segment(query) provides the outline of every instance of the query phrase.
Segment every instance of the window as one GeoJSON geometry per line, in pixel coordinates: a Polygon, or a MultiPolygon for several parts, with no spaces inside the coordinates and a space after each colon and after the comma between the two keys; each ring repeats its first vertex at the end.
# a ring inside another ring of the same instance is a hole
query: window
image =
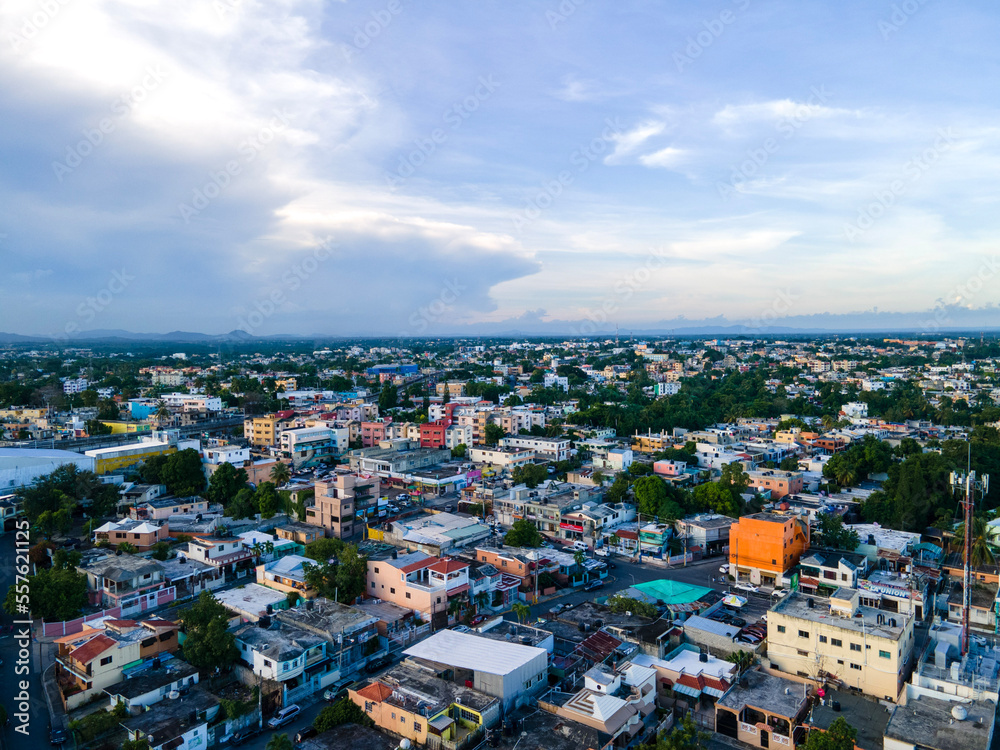
{"type": "Polygon", "coordinates": [[[891,655],[889,651],[883,650],[879,650],[879,657],[882,658],[887,659],[891,659],[891,655]]]}
{"type": "Polygon", "coordinates": [[[379,573],[379,569],[376,565],[374,568],[374,573],[377,574],[379,573]]]}
{"type": "Polygon", "coordinates": [[[860,671],[862,668],[862,666],[857,664],[851,663],[850,666],[851,669],[858,670],[860,671]]]}
{"type": "Polygon", "coordinates": [[[373,588],[374,589],[376,584],[375,583],[373,580],[371,583],[371,588],[373,588]]]}
{"type": "Polygon", "coordinates": [[[411,593],[406,591],[405,598],[410,599],[411,597],[411,593]]]}
{"type": "Polygon", "coordinates": [[[809,652],[804,650],[797,650],[797,654],[800,656],[805,657],[809,655],[809,652]]]}
{"type": "Polygon", "coordinates": [[[100,665],[103,666],[107,665],[111,663],[113,659],[113,656],[109,656],[104,658],[100,660],[100,665]]]}
{"type": "Polygon", "coordinates": [[[787,628],[783,625],[778,625],[777,628],[777,632],[780,633],[785,633],[787,628]]]}
{"type": "Polygon", "coordinates": [[[819,635],[818,638],[820,643],[827,643],[828,640],[826,636],[822,635],[819,635]]]}
{"type": "Polygon", "coordinates": [[[391,587],[390,588],[390,592],[391,594],[395,594],[395,588],[391,587]]]}
{"type": "Polygon", "coordinates": [[[862,651],[861,644],[855,643],[851,643],[850,645],[850,649],[851,651],[860,652],[862,651]]]}
{"type": "Polygon", "coordinates": [[[837,647],[842,647],[842,641],[841,639],[831,638],[831,645],[837,647]]]}
{"type": "Polygon", "coordinates": [[[798,632],[798,637],[803,638],[808,638],[810,637],[810,633],[808,631],[800,630],[798,632]]]}
{"type": "Polygon", "coordinates": [[[422,728],[420,722],[415,721],[413,725],[414,732],[415,731],[420,732],[422,728]]]}

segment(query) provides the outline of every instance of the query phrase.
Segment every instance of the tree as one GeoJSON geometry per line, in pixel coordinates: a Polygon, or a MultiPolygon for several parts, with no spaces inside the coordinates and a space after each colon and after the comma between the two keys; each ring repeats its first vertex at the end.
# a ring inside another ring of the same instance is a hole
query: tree
{"type": "Polygon", "coordinates": [[[814,534],[813,542],[815,546],[848,551],[854,551],[860,543],[860,538],[857,531],[845,527],[841,516],[827,513],[819,514],[817,528],[814,534]]]}
{"type": "Polygon", "coordinates": [[[659,615],[657,609],[653,604],[633,598],[624,596],[620,594],[616,594],[608,599],[607,603],[613,613],[623,613],[630,612],[635,615],[652,619],[656,619],[659,615]]]}
{"type": "Polygon", "coordinates": [[[288,466],[284,462],[278,461],[270,472],[270,477],[275,486],[282,486],[290,480],[290,472],[288,466]]]}
{"type": "Polygon", "coordinates": [[[452,448],[452,458],[465,458],[467,451],[467,447],[465,443],[461,443],[452,448]]]}
{"type": "Polygon", "coordinates": [[[854,750],[857,734],[857,730],[853,727],[842,717],[838,717],[832,723],[827,731],[814,729],[810,731],[804,746],[805,750],[854,750]]]}
{"type": "Polygon", "coordinates": [[[627,475],[623,473],[619,473],[610,487],[605,492],[605,499],[607,503],[614,504],[623,502],[627,496],[630,488],[630,483],[627,475]]]}
{"type": "MultiPolygon", "coordinates": [[[[995,556],[991,544],[990,530],[987,520],[983,516],[975,515],[972,522],[971,533],[972,550],[970,559],[973,566],[979,566],[995,564],[995,556]]],[[[966,524],[963,522],[956,527],[952,548],[960,550],[964,549],[965,528],[966,524]]]]}
{"type": "Polygon", "coordinates": [[[157,560],[163,561],[168,559],[170,551],[170,546],[168,542],[161,541],[153,545],[151,557],[157,560]]]}
{"type": "Polygon", "coordinates": [[[523,624],[525,622],[531,617],[530,607],[526,604],[521,602],[515,602],[512,606],[512,611],[516,616],[519,622],[523,624]]]}
{"type": "Polygon", "coordinates": [[[506,434],[502,427],[500,425],[491,422],[486,425],[484,432],[484,443],[488,445],[496,445],[506,434]]]}
{"type": "Polygon", "coordinates": [[[227,629],[230,615],[227,609],[208,591],[203,591],[196,602],[190,607],[180,612],[178,616],[184,627],[186,638],[182,647],[183,656],[190,663],[200,669],[213,669],[228,667],[238,658],[239,654],[234,635],[227,629]]]}
{"type": "Polygon", "coordinates": [[[245,469],[236,467],[228,462],[224,462],[213,472],[209,480],[206,497],[211,501],[227,507],[240,490],[247,486],[248,476],[245,469]]]}
{"type": "Polygon", "coordinates": [[[138,552],[138,550],[136,546],[126,541],[123,541],[118,544],[115,550],[124,554],[134,554],[138,552]]]}
{"type": "MultiPolygon", "coordinates": [[[[28,605],[31,614],[34,618],[52,622],[72,620],[78,617],[88,602],[86,576],[71,567],[57,568],[54,564],[52,568],[40,570],[34,576],[27,576],[28,605]]],[[[19,597],[16,583],[9,588],[4,601],[4,610],[14,616],[23,616],[23,594],[19,597]]]]}
{"type": "Polygon", "coordinates": [[[781,460],[778,468],[783,471],[798,471],[798,459],[793,456],[788,456],[781,460]]]}
{"type": "Polygon", "coordinates": [[[393,383],[386,383],[379,394],[378,403],[380,413],[385,412],[397,405],[398,399],[398,389],[393,383]]]}
{"type": "Polygon", "coordinates": [[[517,547],[537,547],[541,545],[542,537],[535,525],[530,521],[526,519],[520,519],[515,521],[507,532],[504,538],[504,543],[510,546],[517,547]]]}
{"type": "Polygon", "coordinates": [[[320,538],[305,545],[305,556],[311,559],[323,562],[337,558],[346,543],[337,538],[320,538]]]}
{"type": "Polygon", "coordinates": [[[689,714],[685,714],[674,726],[671,730],[665,730],[659,733],[653,742],[642,746],[650,750],[698,750],[705,747],[710,735],[706,733],[699,731],[693,720],[689,714]]]}
{"type": "Polygon", "coordinates": [[[665,482],[658,476],[645,476],[636,480],[633,489],[636,501],[637,509],[640,514],[654,517],[659,516],[661,506],[667,499],[667,492],[665,482]]]}
{"type": "Polygon", "coordinates": [[[351,723],[369,727],[375,726],[373,720],[357,705],[349,697],[345,696],[331,705],[324,708],[317,716],[313,723],[313,726],[320,734],[343,724],[351,723]]]}
{"type": "Polygon", "coordinates": [[[294,746],[288,734],[279,732],[271,736],[267,742],[264,750],[294,750],[294,746]]]}
{"type": "Polygon", "coordinates": [[[258,511],[258,504],[256,500],[254,491],[247,487],[239,490],[232,502],[226,508],[226,514],[234,519],[251,518],[255,516],[258,511]]]}
{"type": "Polygon", "coordinates": [[[529,488],[533,489],[543,482],[548,476],[547,468],[543,465],[539,464],[529,463],[514,468],[511,475],[515,485],[523,483],[529,488]]]}
{"type": "Polygon", "coordinates": [[[277,493],[275,486],[272,482],[263,482],[258,487],[254,495],[254,501],[262,518],[267,519],[273,517],[278,510],[280,503],[280,499],[277,493]]]}
{"type": "Polygon", "coordinates": [[[201,492],[206,484],[199,452],[193,448],[189,448],[170,454],[164,463],[160,475],[161,482],[166,484],[169,492],[179,497],[193,496],[201,492]]]}

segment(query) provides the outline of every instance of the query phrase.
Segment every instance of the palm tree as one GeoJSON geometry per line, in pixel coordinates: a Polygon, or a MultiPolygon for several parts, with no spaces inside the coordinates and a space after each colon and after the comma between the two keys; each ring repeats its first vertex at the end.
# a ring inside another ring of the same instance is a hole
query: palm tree
{"type": "Polygon", "coordinates": [[[171,416],[170,412],[163,400],[159,400],[157,403],[157,408],[154,414],[154,418],[158,427],[171,416]]]}
{"type": "Polygon", "coordinates": [[[526,604],[521,602],[517,602],[512,605],[512,612],[517,616],[519,623],[523,623],[531,617],[530,607],[526,604]]]}
{"type": "MultiPolygon", "coordinates": [[[[981,516],[974,516],[971,532],[972,540],[971,565],[976,567],[995,563],[996,557],[991,546],[990,529],[986,519],[981,516]]],[[[959,550],[963,550],[965,534],[965,523],[961,523],[956,529],[953,546],[959,550]]]]}
{"type": "Polygon", "coordinates": [[[266,745],[266,750],[294,750],[294,746],[288,735],[284,733],[277,733],[269,739],[266,745]]]}
{"type": "Polygon", "coordinates": [[[481,591],[475,595],[475,600],[477,611],[484,609],[488,604],[489,600],[489,596],[485,591],[481,591]]]}
{"type": "Polygon", "coordinates": [[[282,486],[288,482],[290,478],[290,472],[288,466],[283,462],[279,461],[272,468],[270,474],[271,479],[277,487],[282,486]]]}
{"type": "Polygon", "coordinates": [[[857,480],[857,475],[855,470],[844,462],[842,462],[836,469],[834,473],[834,478],[840,486],[852,486],[857,480]]]}
{"type": "Polygon", "coordinates": [[[834,416],[829,414],[824,414],[821,418],[821,422],[824,428],[828,430],[833,428],[832,427],[836,424],[836,420],[834,416]]]}

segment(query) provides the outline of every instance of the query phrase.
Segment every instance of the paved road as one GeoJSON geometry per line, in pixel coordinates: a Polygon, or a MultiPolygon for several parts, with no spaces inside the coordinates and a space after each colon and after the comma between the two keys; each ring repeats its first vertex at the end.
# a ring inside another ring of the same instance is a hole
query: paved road
{"type": "Polygon", "coordinates": [[[305,707],[297,719],[290,724],[278,730],[270,730],[265,726],[264,731],[252,741],[239,746],[248,750],[265,750],[268,741],[276,734],[284,733],[288,735],[289,739],[293,740],[297,732],[311,725],[321,710],[328,704],[321,700],[312,705],[305,707]]]}

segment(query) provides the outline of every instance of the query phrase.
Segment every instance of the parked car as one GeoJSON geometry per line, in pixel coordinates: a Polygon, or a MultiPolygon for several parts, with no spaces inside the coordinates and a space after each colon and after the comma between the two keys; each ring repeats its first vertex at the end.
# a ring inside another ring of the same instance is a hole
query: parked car
{"type": "Polygon", "coordinates": [[[294,744],[298,745],[308,739],[317,735],[319,731],[314,727],[310,726],[297,732],[294,738],[294,744]]]}
{"type": "Polygon", "coordinates": [[[473,617],[470,621],[471,626],[476,626],[484,622],[488,619],[488,615],[480,614],[473,617]]]}
{"type": "Polygon", "coordinates": [[[56,729],[51,731],[49,736],[50,744],[56,746],[60,746],[66,743],[67,739],[67,734],[65,730],[60,729],[56,729]]]}
{"type": "Polygon", "coordinates": [[[590,581],[585,585],[584,590],[589,591],[595,590],[603,587],[604,583],[601,579],[595,579],[590,581]]]}
{"type": "Polygon", "coordinates": [[[562,604],[555,604],[549,611],[549,615],[557,615],[565,609],[566,609],[566,605],[562,604]]]}
{"type": "Polygon", "coordinates": [[[369,662],[365,667],[365,671],[370,674],[381,670],[391,665],[393,660],[391,656],[387,655],[384,655],[369,662]]]}
{"type": "Polygon", "coordinates": [[[751,593],[757,593],[759,590],[759,588],[749,583],[737,583],[732,587],[736,590],[743,591],[751,593]]]}
{"type": "Polygon", "coordinates": [[[729,623],[736,627],[743,628],[747,626],[746,620],[740,617],[734,615],[729,618],[729,623]]]}
{"type": "Polygon", "coordinates": [[[727,564],[720,565],[719,572],[723,574],[728,574],[729,566],[728,562],[727,564]]]}
{"type": "Polygon", "coordinates": [[[780,599],[785,597],[789,592],[785,589],[776,589],[771,593],[772,598],[780,599]]]}
{"type": "Polygon", "coordinates": [[[232,736],[229,744],[232,746],[238,746],[259,735],[261,730],[257,725],[253,725],[236,731],[232,736]]]}
{"type": "Polygon", "coordinates": [[[458,624],[451,628],[453,631],[458,632],[466,633],[470,632],[470,628],[463,624],[458,624]]]}
{"type": "Polygon", "coordinates": [[[296,704],[292,704],[279,710],[268,722],[268,727],[272,729],[277,729],[282,727],[294,720],[297,715],[301,712],[301,708],[296,704]]]}
{"type": "Polygon", "coordinates": [[[387,506],[388,512],[396,514],[400,512],[400,508],[397,506],[391,504],[387,506]]]}
{"type": "Polygon", "coordinates": [[[763,637],[759,635],[751,633],[740,633],[737,637],[737,641],[755,645],[759,643],[763,640],[763,637]]]}

